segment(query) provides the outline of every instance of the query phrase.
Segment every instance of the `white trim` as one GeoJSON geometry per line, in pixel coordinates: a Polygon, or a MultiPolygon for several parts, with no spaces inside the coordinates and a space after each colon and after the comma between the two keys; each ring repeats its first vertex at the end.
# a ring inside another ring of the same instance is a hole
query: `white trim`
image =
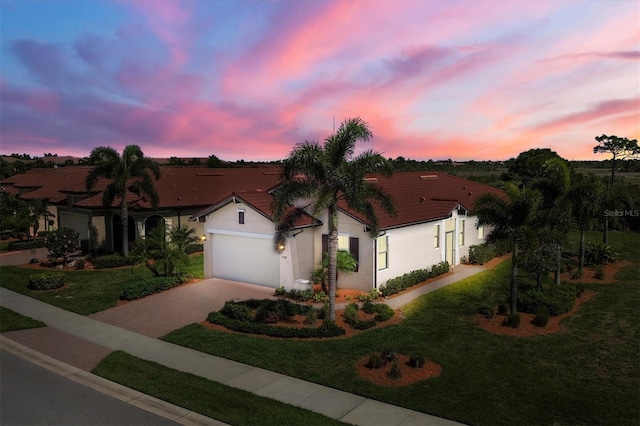
{"type": "Polygon", "coordinates": [[[216,229],[208,228],[206,232],[209,234],[215,234],[230,235],[235,236],[248,237],[262,239],[273,239],[273,235],[269,234],[261,234],[245,232],[236,231],[232,231],[220,229],[216,229]]]}

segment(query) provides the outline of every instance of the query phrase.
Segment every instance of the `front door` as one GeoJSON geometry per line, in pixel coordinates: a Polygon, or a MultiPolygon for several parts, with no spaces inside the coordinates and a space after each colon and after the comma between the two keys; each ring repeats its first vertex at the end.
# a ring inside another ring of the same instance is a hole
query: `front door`
{"type": "Polygon", "coordinates": [[[449,264],[450,266],[454,266],[454,231],[448,231],[450,232],[446,232],[445,239],[445,259],[449,264]]]}

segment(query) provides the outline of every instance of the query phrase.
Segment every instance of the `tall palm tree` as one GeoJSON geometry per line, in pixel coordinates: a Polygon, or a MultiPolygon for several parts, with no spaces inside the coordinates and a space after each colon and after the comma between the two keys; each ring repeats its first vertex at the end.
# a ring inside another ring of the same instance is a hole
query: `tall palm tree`
{"type": "Polygon", "coordinates": [[[365,180],[365,176],[370,173],[379,173],[389,177],[392,173],[392,164],[378,153],[370,150],[355,155],[355,146],[358,141],[366,142],[372,138],[372,133],[368,124],[360,118],[352,118],[342,122],[336,133],[328,137],[322,146],[316,141],[307,141],[297,144],[284,163],[282,171],[283,183],[274,194],[273,209],[277,227],[274,239],[277,247],[284,242],[288,231],[294,226],[303,211],[289,208],[298,200],[311,200],[310,213],[316,217],[325,212],[328,212],[328,271],[329,293],[329,319],[335,321],[335,305],[338,235],[338,201],[343,200],[350,210],[363,214],[367,219],[372,237],[376,237],[380,231],[374,203],[378,205],[387,213],[392,215],[396,212],[392,199],[381,187],[370,181],[365,180]]]}
{"type": "Polygon", "coordinates": [[[536,217],[536,213],[542,201],[541,194],[536,190],[528,187],[521,189],[511,183],[507,183],[505,190],[505,198],[492,193],[487,193],[480,196],[476,201],[474,210],[478,217],[478,226],[489,225],[493,226],[492,237],[506,238],[510,241],[512,249],[512,259],[510,283],[510,305],[511,313],[517,313],[518,272],[519,260],[519,249],[536,217]]]}
{"type": "Polygon", "coordinates": [[[572,210],[574,218],[580,231],[579,259],[578,276],[582,277],[585,259],[585,233],[589,226],[590,221],[597,218],[605,191],[602,181],[593,175],[586,176],[582,175],[577,175],[575,180],[569,193],[573,206],[572,210]]]}
{"type": "Polygon", "coordinates": [[[87,191],[92,191],[100,178],[104,178],[110,181],[103,193],[102,201],[106,208],[111,207],[116,198],[120,198],[120,203],[122,222],[122,240],[123,244],[122,251],[124,256],[128,255],[128,203],[126,195],[128,191],[140,196],[142,195],[148,197],[153,207],[157,207],[159,200],[154,181],[160,179],[160,170],[158,164],[151,159],[145,156],[138,145],[129,145],[124,148],[122,155],[112,148],[103,146],[92,149],[87,163],[95,166],[88,175],[85,182],[87,191]]]}

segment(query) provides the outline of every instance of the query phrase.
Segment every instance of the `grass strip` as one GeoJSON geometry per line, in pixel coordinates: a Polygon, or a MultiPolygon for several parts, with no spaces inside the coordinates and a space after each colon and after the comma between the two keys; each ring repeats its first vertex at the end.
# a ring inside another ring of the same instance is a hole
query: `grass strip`
{"type": "Polygon", "coordinates": [[[234,425],[345,425],[343,423],[311,411],[289,405],[234,388],[187,373],[177,371],[153,362],[143,360],[121,351],[115,351],[101,361],[94,369],[92,373],[152,396],[212,418],[234,425]]]}
{"type": "Polygon", "coordinates": [[[19,330],[43,327],[46,327],[45,323],[23,315],[4,307],[0,307],[0,333],[19,330]]]}

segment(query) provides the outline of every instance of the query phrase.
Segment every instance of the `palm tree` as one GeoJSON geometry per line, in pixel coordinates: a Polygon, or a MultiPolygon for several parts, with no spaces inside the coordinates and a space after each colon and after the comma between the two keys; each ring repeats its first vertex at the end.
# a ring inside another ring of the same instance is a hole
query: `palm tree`
{"type": "Polygon", "coordinates": [[[124,149],[121,157],[114,148],[101,146],[93,149],[89,155],[88,163],[95,166],[88,175],[85,182],[87,191],[92,191],[99,179],[104,178],[110,181],[103,192],[102,202],[105,208],[111,207],[116,198],[120,199],[122,226],[123,255],[128,256],[128,203],[126,195],[128,191],[140,196],[142,195],[148,197],[153,207],[157,207],[159,201],[154,181],[160,179],[160,170],[158,164],[151,159],[145,156],[138,145],[128,145],[124,149]]]}
{"type": "Polygon", "coordinates": [[[47,204],[46,200],[35,200],[31,205],[31,211],[32,213],[30,217],[32,221],[33,233],[34,238],[37,237],[39,229],[40,223],[40,219],[44,219],[45,223],[45,228],[47,224],[53,223],[53,220],[56,216],[48,210],[47,204]]]}
{"type": "Polygon", "coordinates": [[[584,266],[585,248],[585,232],[588,228],[591,220],[597,217],[601,204],[604,192],[604,187],[600,179],[592,175],[587,176],[577,175],[575,180],[569,193],[573,206],[572,210],[574,218],[580,230],[579,261],[578,274],[581,278],[584,266]]]}
{"type": "Polygon", "coordinates": [[[337,263],[338,231],[338,201],[344,201],[350,210],[363,214],[367,219],[371,236],[376,237],[380,231],[374,203],[381,207],[385,212],[392,215],[396,212],[392,199],[381,187],[370,181],[365,180],[366,174],[379,173],[389,177],[392,173],[392,164],[378,153],[368,150],[355,156],[355,146],[358,141],[365,142],[372,138],[372,133],[368,124],[360,118],[354,118],[343,121],[335,134],[327,138],[322,146],[316,141],[307,141],[297,144],[287,159],[284,160],[282,172],[283,183],[274,194],[273,209],[277,227],[274,239],[276,246],[280,246],[285,240],[287,233],[295,225],[296,221],[303,213],[301,209],[289,208],[298,200],[312,200],[309,206],[311,214],[316,217],[327,211],[328,215],[328,271],[329,293],[329,319],[335,322],[335,302],[337,263]]]}
{"type": "Polygon", "coordinates": [[[492,237],[496,238],[506,238],[510,241],[512,249],[512,259],[510,283],[510,305],[511,313],[517,313],[518,272],[519,260],[519,249],[535,219],[537,210],[542,200],[541,194],[536,190],[528,187],[521,189],[511,183],[507,183],[505,190],[505,198],[492,193],[487,193],[479,196],[475,204],[475,212],[478,217],[478,226],[489,225],[493,226],[492,237]]]}

